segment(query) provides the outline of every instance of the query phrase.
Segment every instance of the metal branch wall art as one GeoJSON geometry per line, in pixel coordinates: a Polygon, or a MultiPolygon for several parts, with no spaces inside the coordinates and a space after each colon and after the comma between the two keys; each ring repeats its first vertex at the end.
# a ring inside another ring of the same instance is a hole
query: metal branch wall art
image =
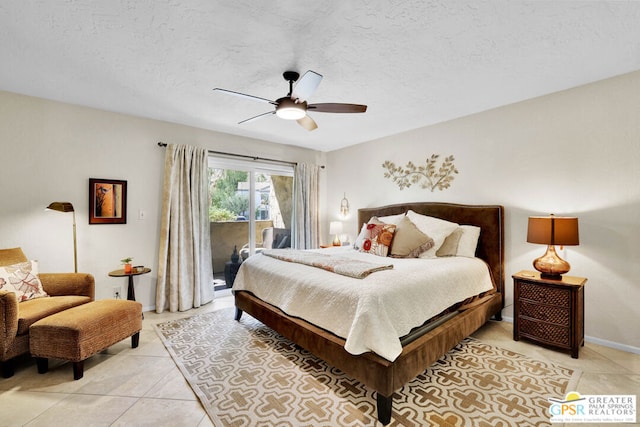
{"type": "Polygon", "coordinates": [[[382,166],[387,171],[383,174],[385,178],[390,178],[398,185],[400,190],[410,187],[413,184],[420,184],[422,189],[429,189],[432,193],[436,188],[441,191],[449,187],[454,178],[453,174],[458,174],[458,171],[453,163],[455,159],[453,155],[447,156],[438,168],[436,164],[440,156],[437,154],[433,154],[426,161],[426,165],[418,166],[409,161],[404,168],[396,166],[394,162],[389,161],[385,161],[382,166]]]}

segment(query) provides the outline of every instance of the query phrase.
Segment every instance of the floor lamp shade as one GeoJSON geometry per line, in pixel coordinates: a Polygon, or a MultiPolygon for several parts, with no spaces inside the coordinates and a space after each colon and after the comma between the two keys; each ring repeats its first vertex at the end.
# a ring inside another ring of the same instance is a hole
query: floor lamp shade
{"type": "Polygon", "coordinates": [[[77,262],[77,249],[76,228],[76,224],[75,211],[73,205],[69,202],[51,202],[46,209],[65,213],[70,212],[73,214],[73,238],[74,260],[74,272],[78,273],[77,262]]]}
{"type": "Polygon", "coordinates": [[[548,245],[547,252],[541,257],[533,261],[534,268],[540,272],[543,278],[560,279],[562,274],[567,273],[570,269],[570,264],[558,256],[555,250],[555,245],[567,246],[579,245],[578,218],[574,217],[557,217],[552,214],[547,217],[529,217],[527,237],[527,242],[531,243],[548,245]]]}

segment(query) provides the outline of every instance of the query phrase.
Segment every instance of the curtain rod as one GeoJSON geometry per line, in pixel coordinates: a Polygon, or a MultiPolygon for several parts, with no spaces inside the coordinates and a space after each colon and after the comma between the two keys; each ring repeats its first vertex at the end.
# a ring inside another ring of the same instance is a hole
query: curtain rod
{"type": "MultiPolygon", "coordinates": [[[[254,161],[259,160],[277,163],[290,165],[297,166],[297,162],[292,162],[281,160],[260,157],[254,156],[223,152],[211,150],[207,150],[209,154],[229,156],[254,160],[254,161]]],[[[161,147],[165,147],[168,145],[160,141],[156,144],[161,147]]],[[[323,169],[326,167],[323,165],[319,167],[323,169]]]]}

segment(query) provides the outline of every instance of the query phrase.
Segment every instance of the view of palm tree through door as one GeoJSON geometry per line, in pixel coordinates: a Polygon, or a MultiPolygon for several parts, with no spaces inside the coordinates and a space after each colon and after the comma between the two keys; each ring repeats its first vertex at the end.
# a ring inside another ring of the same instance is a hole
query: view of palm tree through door
{"type": "Polygon", "coordinates": [[[241,262],[250,256],[265,249],[291,247],[291,230],[293,206],[293,165],[271,164],[264,162],[209,156],[209,181],[210,205],[209,210],[212,262],[216,289],[231,287],[241,262]]]}

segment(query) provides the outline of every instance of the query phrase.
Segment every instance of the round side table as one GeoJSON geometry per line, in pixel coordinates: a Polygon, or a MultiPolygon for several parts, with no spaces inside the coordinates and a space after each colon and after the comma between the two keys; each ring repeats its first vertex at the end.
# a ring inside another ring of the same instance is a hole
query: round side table
{"type": "Polygon", "coordinates": [[[127,299],[130,300],[135,301],[134,276],[145,274],[151,272],[151,268],[144,268],[140,270],[134,269],[132,272],[128,273],[125,272],[124,269],[116,270],[110,272],[108,276],[115,277],[128,277],[128,286],[127,299]]]}

